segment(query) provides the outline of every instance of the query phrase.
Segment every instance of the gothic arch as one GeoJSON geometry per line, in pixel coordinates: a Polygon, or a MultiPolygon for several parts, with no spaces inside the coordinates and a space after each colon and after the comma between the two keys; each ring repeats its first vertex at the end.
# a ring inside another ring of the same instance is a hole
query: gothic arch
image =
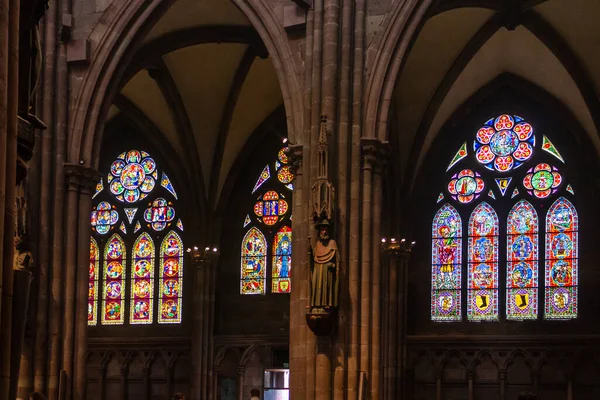
{"type": "Polygon", "coordinates": [[[370,71],[364,95],[364,121],[363,136],[386,141],[388,117],[394,87],[402,65],[415,35],[418,35],[420,25],[426,20],[427,12],[434,0],[410,0],[397,2],[385,18],[384,27],[380,30],[367,50],[366,70],[370,71]]]}
{"type": "MultiPolygon", "coordinates": [[[[167,0],[151,3],[144,0],[115,0],[106,10],[89,37],[94,42],[98,43],[94,51],[94,56],[84,76],[75,102],[73,115],[70,122],[70,132],[68,148],[68,161],[96,168],[99,161],[98,146],[94,146],[101,141],[104,118],[107,114],[110,103],[115,95],[120,81],[135,52],[131,50],[139,47],[144,36],[176,0],[167,0]]],[[[301,132],[302,99],[292,52],[286,40],[287,35],[266,0],[233,0],[233,2],[249,20],[264,42],[277,73],[287,116],[288,135],[293,139],[296,132],[301,132]]]]}

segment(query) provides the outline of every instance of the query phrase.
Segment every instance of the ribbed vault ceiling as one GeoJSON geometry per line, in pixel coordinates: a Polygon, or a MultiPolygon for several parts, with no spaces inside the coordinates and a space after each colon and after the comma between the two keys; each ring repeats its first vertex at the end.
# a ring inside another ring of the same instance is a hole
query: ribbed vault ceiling
{"type": "MultiPolygon", "coordinates": [[[[407,170],[407,163],[421,164],[428,149],[445,122],[471,95],[503,73],[511,73],[543,88],[562,102],[574,115],[588,134],[598,154],[600,153],[598,96],[600,92],[600,31],[597,27],[597,17],[600,13],[600,0],[536,0],[517,2],[519,9],[506,9],[507,1],[495,0],[478,2],[457,0],[441,1],[432,9],[430,18],[425,22],[413,43],[410,52],[397,80],[391,115],[401,151],[402,170],[407,170]],[[516,29],[507,29],[507,21],[515,21],[516,29]]],[[[414,180],[415,174],[407,178],[414,180]]]]}
{"type": "Polygon", "coordinates": [[[122,88],[108,114],[109,119],[124,114],[142,129],[150,127],[164,138],[170,151],[197,181],[192,183],[204,187],[204,195],[214,209],[227,177],[238,155],[253,132],[283,102],[274,68],[258,35],[243,14],[228,0],[178,0],[153,27],[135,57],[122,88]]]}

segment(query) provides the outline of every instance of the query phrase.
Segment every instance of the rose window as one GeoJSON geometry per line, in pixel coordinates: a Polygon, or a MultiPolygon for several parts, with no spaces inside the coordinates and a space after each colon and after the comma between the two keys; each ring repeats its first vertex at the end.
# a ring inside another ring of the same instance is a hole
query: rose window
{"type": "Polygon", "coordinates": [[[118,213],[114,208],[114,206],[111,206],[109,202],[104,201],[99,203],[91,214],[91,223],[92,227],[97,233],[101,234],[105,234],[111,230],[114,225],[118,222],[119,217],[118,213]]]}
{"type": "Polygon", "coordinates": [[[534,195],[539,198],[546,198],[551,194],[556,192],[562,181],[562,177],[556,168],[544,163],[540,163],[536,167],[529,170],[523,181],[523,184],[530,195],[534,195]]]}
{"type": "Polygon", "coordinates": [[[174,218],[175,214],[175,210],[172,206],[172,203],[162,198],[158,198],[152,202],[151,206],[146,209],[144,215],[144,220],[150,224],[155,231],[161,231],[171,224],[174,218]]]}
{"type": "Polygon", "coordinates": [[[533,150],[535,143],[534,128],[520,117],[504,114],[494,119],[490,119],[477,133],[474,143],[474,149],[477,161],[489,169],[501,172],[506,172],[519,167],[533,155],[533,150]]]}
{"type": "Polygon", "coordinates": [[[254,206],[254,212],[260,221],[261,220],[266,225],[270,226],[275,224],[281,216],[285,215],[288,209],[288,205],[287,201],[280,197],[278,193],[274,191],[267,191],[254,206]]]}
{"type": "Polygon", "coordinates": [[[464,169],[459,173],[454,175],[453,178],[448,185],[448,190],[454,199],[459,201],[462,203],[468,203],[477,198],[484,189],[485,185],[483,180],[478,173],[474,173],[472,170],[464,169]]]}
{"type": "Polygon", "coordinates": [[[158,175],[155,162],[145,151],[132,150],[126,153],[122,153],[112,164],[108,176],[108,181],[111,193],[115,195],[118,200],[122,202],[133,203],[143,199],[154,189],[158,175]]]}

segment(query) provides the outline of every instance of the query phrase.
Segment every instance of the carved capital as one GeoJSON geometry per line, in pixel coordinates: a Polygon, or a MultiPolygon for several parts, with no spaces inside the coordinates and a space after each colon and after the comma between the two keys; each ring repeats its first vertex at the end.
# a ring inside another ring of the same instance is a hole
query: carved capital
{"type": "Polygon", "coordinates": [[[390,147],[388,142],[381,142],[380,140],[372,138],[361,138],[361,164],[363,169],[372,169],[375,173],[380,173],[382,169],[388,165],[388,161],[390,154],[390,147]]]}
{"type": "Polygon", "coordinates": [[[244,376],[246,371],[246,367],[241,366],[237,368],[237,371],[238,375],[243,376],[244,376]]]}
{"type": "Polygon", "coordinates": [[[296,176],[301,175],[302,171],[303,147],[302,145],[294,145],[290,144],[288,147],[288,156],[290,169],[292,173],[296,176]]]}
{"type": "Polygon", "coordinates": [[[64,163],[64,169],[67,183],[70,190],[79,190],[84,193],[93,193],[97,184],[103,175],[96,170],[91,168],[76,164],[70,163],[64,163]]]}
{"type": "Polygon", "coordinates": [[[405,239],[402,239],[399,241],[393,238],[391,239],[382,239],[382,245],[381,249],[383,254],[392,257],[400,257],[407,260],[409,259],[413,248],[415,246],[415,242],[412,242],[405,239]]]}

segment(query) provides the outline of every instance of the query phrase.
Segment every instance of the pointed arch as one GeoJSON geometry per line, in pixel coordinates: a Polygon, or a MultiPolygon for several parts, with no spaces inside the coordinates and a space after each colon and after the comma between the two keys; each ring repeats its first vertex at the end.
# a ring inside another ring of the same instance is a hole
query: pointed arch
{"type": "Polygon", "coordinates": [[[130,324],[149,324],[153,322],[153,304],[154,282],[155,246],[153,241],[149,234],[144,232],[135,240],[132,251],[133,255],[132,266],[131,280],[130,324]]]}
{"type": "Polygon", "coordinates": [[[267,243],[264,235],[257,227],[252,227],[246,234],[242,240],[241,253],[241,277],[240,294],[265,294],[265,286],[267,255],[267,243]]]}
{"type": "Polygon", "coordinates": [[[272,270],[271,274],[272,280],[272,293],[291,293],[291,280],[290,282],[292,262],[291,256],[292,252],[292,229],[288,226],[283,225],[278,231],[273,242],[273,251],[272,270]]]}
{"type": "Polygon", "coordinates": [[[123,310],[124,304],[124,299],[123,292],[126,275],[126,249],[124,241],[119,234],[115,233],[111,237],[105,247],[104,256],[103,283],[102,320],[102,325],[121,325],[124,321],[124,314],[123,310]]]}
{"type": "Polygon", "coordinates": [[[467,318],[474,321],[487,320],[498,320],[498,238],[499,228],[498,217],[494,209],[487,202],[481,202],[473,211],[469,219],[468,260],[468,279],[467,288],[468,292],[467,309],[467,318]]]}
{"type": "Polygon", "coordinates": [[[177,323],[181,322],[182,308],[182,296],[183,256],[184,252],[183,243],[179,235],[175,231],[170,231],[166,237],[162,241],[160,253],[160,282],[159,284],[158,323],[177,323]]]}
{"type": "Polygon", "coordinates": [[[97,326],[97,311],[98,289],[98,284],[99,262],[100,261],[98,244],[94,238],[90,236],[90,254],[89,277],[88,302],[88,326],[97,326]]]}
{"type": "Polygon", "coordinates": [[[577,317],[578,287],[578,216],[575,206],[564,197],[559,197],[550,208],[546,217],[545,258],[545,284],[546,288],[545,297],[545,310],[544,315],[545,319],[572,319],[577,317]]]}
{"type": "Polygon", "coordinates": [[[507,260],[506,275],[507,288],[506,297],[506,316],[508,320],[537,319],[538,311],[538,304],[539,232],[539,224],[538,215],[533,205],[526,200],[522,199],[513,206],[507,218],[507,241],[506,254],[507,260]]]}
{"type": "Polygon", "coordinates": [[[432,226],[432,284],[431,307],[431,318],[435,321],[445,321],[449,322],[461,320],[461,278],[462,256],[462,220],[456,209],[449,204],[445,204],[439,209],[434,218],[432,226]]]}

